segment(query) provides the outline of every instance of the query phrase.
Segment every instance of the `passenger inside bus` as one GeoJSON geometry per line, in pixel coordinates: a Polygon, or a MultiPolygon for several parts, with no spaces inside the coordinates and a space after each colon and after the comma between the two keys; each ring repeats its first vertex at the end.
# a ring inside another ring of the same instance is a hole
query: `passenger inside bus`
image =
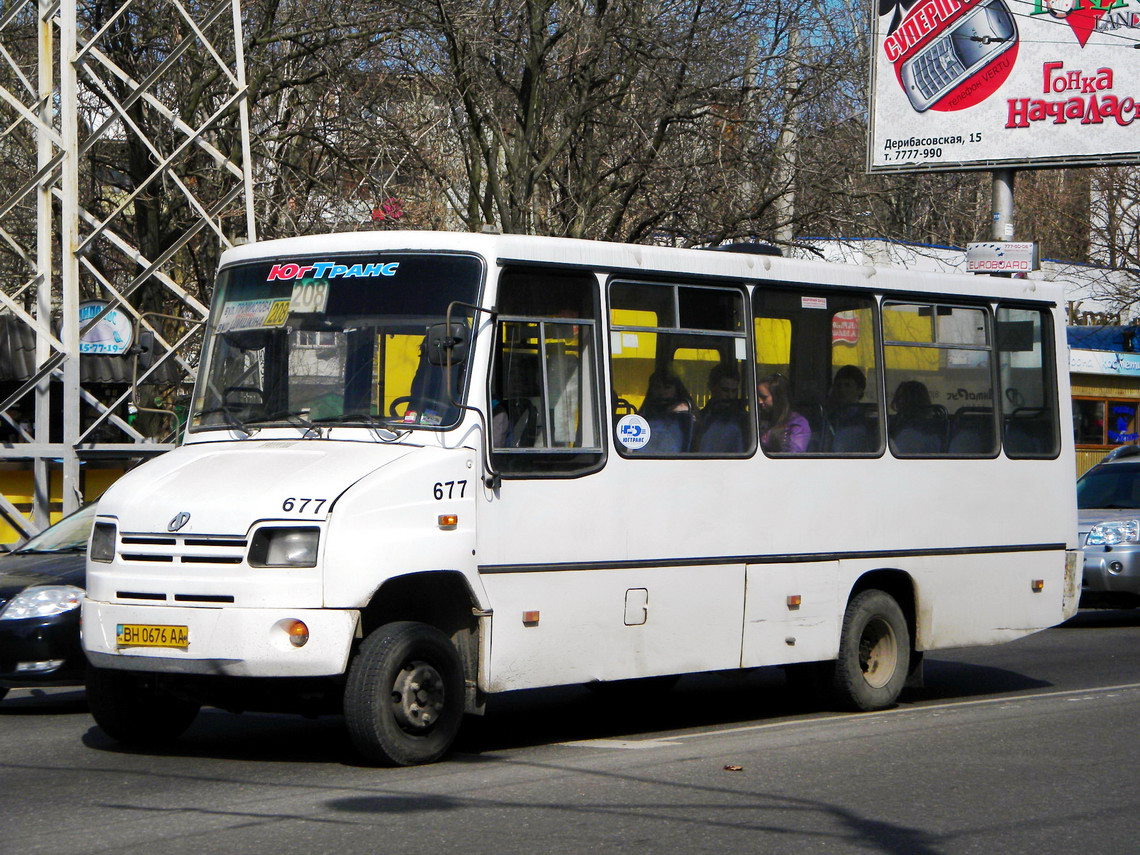
{"type": "Polygon", "coordinates": [[[679,377],[667,371],[653,372],[649,380],[648,389],[640,414],[649,424],[651,432],[649,441],[643,449],[648,452],[659,454],[671,454],[688,452],[692,441],[696,416],[691,397],[679,377]]]}
{"type": "Polygon", "coordinates": [[[872,452],[878,444],[875,435],[875,408],[873,404],[868,406],[862,402],[867,383],[865,374],[858,366],[848,364],[840,367],[833,378],[825,406],[830,442],[828,450],[835,453],[872,452]]]}
{"type": "Polygon", "coordinates": [[[699,413],[697,450],[706,453],[737,453],[747,451],[751,444],[747,438],[752,430],[746,403],[740,396],[741,386],[740,374],[736,364],[732,362],[720,362],[711,369],[708,379],[709,400],[699,413]]]}
{"type": "Polygon", "coordinates": [[[806,418],[792,409],[790,384],[786,377],[777,373],[762,378],[757,384],[758,402],[761,420],[760,439],[762,448],[768,453],[803,453],[808,449],[812,434],[811,428],[806,418]]]}
{"type": "Polygon", "coordinates": [[[898,384],[890,405],[896,412],[890,419],[890,431],[893,449],[898,453],[915,455],[942,453],[945,449],[948,432],[948,418],[944,407],[932,404],[927,387],[919,380],[904,380],[898,384]]]}
{"type": "Polygon", "coordinates": [[[863,371],[857,365],[842,365],[835,373],[827,398],[827,407],[830,414],[836,413],[857,404],[862,399],[865,392],[867,382],[863,371]]]}

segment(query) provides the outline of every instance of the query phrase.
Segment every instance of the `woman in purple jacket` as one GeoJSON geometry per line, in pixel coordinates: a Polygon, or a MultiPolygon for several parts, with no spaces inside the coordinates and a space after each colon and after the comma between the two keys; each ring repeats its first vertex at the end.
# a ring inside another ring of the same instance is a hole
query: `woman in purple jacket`
{"type": "Polygon", "coordinates": [[[760,416],[760,442],[763,449],[770,453],[802,453],[807,450],[811,437],[811,428],[806,418],[791,409],[790,383],[782,374],[771,374],[759,380],[757,387],[760,416]]]}

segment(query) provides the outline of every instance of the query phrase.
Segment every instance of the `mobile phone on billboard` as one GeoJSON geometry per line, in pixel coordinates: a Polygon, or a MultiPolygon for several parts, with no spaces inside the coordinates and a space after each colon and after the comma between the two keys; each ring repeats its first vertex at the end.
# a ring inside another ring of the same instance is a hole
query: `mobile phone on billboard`
{"type": "Polygon", "coordinates": [[[1002,0],[988,0],[962,16],[902,65],[901,78],[903,88],[916,112],[924,112],[952,91],[986,68],[1017,44],[1017,30],[1013,17],[1002,0]]]}

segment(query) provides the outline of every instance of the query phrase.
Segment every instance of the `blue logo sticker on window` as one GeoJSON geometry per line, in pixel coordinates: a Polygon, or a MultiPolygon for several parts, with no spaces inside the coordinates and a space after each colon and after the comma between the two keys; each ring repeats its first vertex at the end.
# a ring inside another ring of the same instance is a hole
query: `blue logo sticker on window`
{"type": "Polygon", "coordinates": [[[629,450],[636,450],[644,447],[649,441],[651,434],[650,425],[643,417],[633,414],[621,417],[616,426],[616,434],[618,442],[625,448],[629,450]]]}

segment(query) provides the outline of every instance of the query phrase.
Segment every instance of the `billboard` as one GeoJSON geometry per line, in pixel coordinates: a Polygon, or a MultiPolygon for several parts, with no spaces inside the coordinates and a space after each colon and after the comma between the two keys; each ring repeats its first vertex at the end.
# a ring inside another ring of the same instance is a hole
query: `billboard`
{"type": "Polygon", "coordinates": [[[1140,121],[1133,127],[1140,113],[1140,0],[877,0],[873,14],[874,50],[871,65],[869,172],[890,172],[1140,161],[1140,121]]]}

